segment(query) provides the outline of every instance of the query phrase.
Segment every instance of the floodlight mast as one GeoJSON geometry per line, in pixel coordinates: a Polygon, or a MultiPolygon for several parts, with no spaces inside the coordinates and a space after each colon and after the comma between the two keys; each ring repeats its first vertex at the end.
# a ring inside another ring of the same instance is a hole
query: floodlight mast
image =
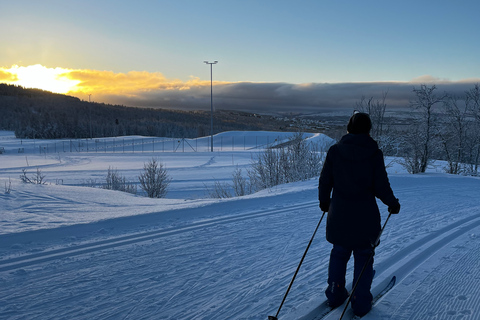
{"type": "Polygon", "coordinates": [[[211,152],[213,152],[213,68],[213,64],[217,64],[219,62],[215,60],[216,61],[212,62],[205,61],[203,62],[209,65],[210,65],[211,81],[211,126],[210,130],[211,136],[211,152]]]}

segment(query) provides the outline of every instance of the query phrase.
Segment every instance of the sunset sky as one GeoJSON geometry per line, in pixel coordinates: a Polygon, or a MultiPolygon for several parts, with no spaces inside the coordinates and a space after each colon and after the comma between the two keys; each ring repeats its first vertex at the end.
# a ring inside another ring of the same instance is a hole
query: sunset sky
{"type": "Polygon", "coordinates": [[[131,1],[82,0],[56,1],[17,0],[2,2],[0,9],[1,46],[0,55],[0,81],[75,95],[88,101],[88,94],[96,101],[151,106],[182,105],[202,103],[209,94],[210,68],[203,61],[220,61],[212,68],[217,94],[231,104],[239,100],[254,102],[272,98],[272,105],[287,100],[295,106],[294,97],[315,94],[314,98],[303,102],[310,105],[326,100],[332,86],[337,89],[353,82],[357,96],[374,94],[402,84],[411,88],[417,83],[463,84],[480,83],[480,45],[478,33],[480,29],[480,1],[368,1],[219,0],[131,1]],[[373,84],[380,84],[382,88],[369,91],[373,84]]]}

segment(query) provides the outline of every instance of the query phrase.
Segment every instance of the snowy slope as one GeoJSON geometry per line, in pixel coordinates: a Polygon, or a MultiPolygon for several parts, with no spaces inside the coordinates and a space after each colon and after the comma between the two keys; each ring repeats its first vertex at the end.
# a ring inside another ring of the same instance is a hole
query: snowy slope
{"type": "MultiPolygon", "coordinates": [[[[219,200],[205,198],[205,185],[217,180],[228,181],[237,166],[244,168],[249,165],[252,153],[260,148],[245,148],[211,152],[108,153],[89,152],[49,155],[7,153],[0,156],[0,187],[11,181],[11,193],[0,192],[0,319],[264,319],[275,313],[321,214],[318,207],[316,179],[282,186],[245,197],[219,200]],[[158,157],[166,166],[174,180],[166,199],[151,199],[119,192],[82,187],[87,178],[101,180],[110,165],[132,181],[151,156],[158,157]],[[18,178],[27,161],[33,170],[39,167],[46,176],[47,185],[29,185],[20,183],[18,178]]],[[[402,204],[402,212],[390,219],[375,258],[376,277],[373,286],[377,287],[392,275],[397,275],[397,284],[364,319],[479,319],[480,262],[480,183],[479,179],[446,175],[438,167],[423,175],[406,175],[398,165],[389,169],[391,185],[402,204]]],[[[325,230],[322,224],[280,314],[280,319],[313,319],[313,310],[323,302],[330,245],[324,240],[325,230]]],[[[17,149],[19,142],[4,131],[0,136],[0,143],[17,149]]],[[[384,220],[387,214],[385,206],[379,203],[384,220]]],[[[230,133],[230,135],[254,135],[259,133],[230,133]]],[[[327,319],[339,319],[337,311],[327,319]]],[[[272,142],[278,133],[271,133],[272,142]]],[[[324,139],[317,135],[312,139],[324,139]]]]}

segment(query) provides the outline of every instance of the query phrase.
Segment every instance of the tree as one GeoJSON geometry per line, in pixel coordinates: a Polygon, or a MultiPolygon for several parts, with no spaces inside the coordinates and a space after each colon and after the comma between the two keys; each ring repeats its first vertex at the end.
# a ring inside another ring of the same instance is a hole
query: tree
{"type": "Polygon", "coordinates": [[[132,184],[127,182],[125,177],[120,174],[117,170],[110,167],[109,166],[105,180],[105,184],[101,187],[104,189],[113,190],[131,193],[132,194],[136,194],[137,190],[135,185],[132,184]]]}
{"type": "Polygon", "coordinates": [[[386,102],[387,92],[384,92],[381,100],[375,99],[372,96],[368,101],[364,95],[360,101],[356,103],[357,109],[362,112],[369,114],[372,122],[372,126],[371,133],[372,138],[378,141],[380,137],[384,134],[385,120],[386,102]]]}
{"type": "Polygon", "coordinates": [[[442,130],[439,130],[439,135],[441,139],[443,148],[448,165],[446,172],[452,174],[459,174],[462,170],[462,165],[466,159],[466,151],[465,147],[467,142],[467,134],[469,125],[467,104],[465,104],[465,100],[462,100],[454,96],[448,96],[444,101],[446,120],[442,130]]]}
{"type": "Polygon", "coordinates": [[[235,193],[235,196],[243,196],[247,194],[248,190],[247,185],[248,181],[247,180],[242,174],[242,169],[238,168],[238,165],[237,167],[232,175],[233,189],[235,193]]]}
{"type": "Polygon", "coordinates": [[[22,170],[22,174],[20,177],[20,178],[23,183],[38,184],[46,184],[45,180],[45,176],[38,167],[36,170],[36,173],[29,178],[28,176],[27,178],[27,169],[25,168],[23,169],[22,170]]]}
{"type": "Polygon", "coordinates": [[[277,185],[285,183],[289,183],[297,181],[306,180],[319,175],[323,162],[324,154],[322,151],[329,147],[327,144],[320,146],[309,143],[305,140],[302,133],[298,132],[290,137],[289,141],[274,148],[269,148],[252,159],[251,167],[247,170],[250,181],[251,189],[254,191],[270,188],[277,185]]]}
{"type": "Polygon", "coordinates": [[[405,160],[404,164],[411,173],[424,173],[431,159],[432,152],[434,147],[435,113],[434,107],[445,99],[445,95],[437,96],[435,92],[436,85],[429,87],[425,85],[421,85],[420,89],[412,89],[416,96],[415,100],[411,102],[412,109],[417,112],[416,117],[404,137],[404,144],[405,160]]]}
{"type": "Polygon", "coordinates": [[[387,107],[386,100],[388,92],[384,92],[381,99],[376,99],[372,97],[367,100],[365,96],[362,97],[360,101],[356,103],[356,108],[360,111],[369,114],[372,122],[371,137],[378,142],[380,148],[385,156],[389,155],[393,156],[397,154],[399,142],[397,136],[388,125],[385,115],[386,109],[387,107]]]}
{"type": "Polygon", "coordinates": [[[158,162],[154,157],[148,163],[144,163],[143,173],[139,176],[139,180],[141,189],[145,191],[148,197],[153,198],[162,198],[166,195],[168,186],[170,185],[171,179],[167,173],[167,171],[163,164],[158,162]]]}
{"type": "Polygon", "coordinates": [[[465,102],[467,110],[473,119],[473,122],[470,127],[468,131],[468,138],[467,143],[466,150],[468,150],[468,155],[467,164],[469,165],[468,170],[468,174],[476,176],[478,175],[480,160],[480,88],[479,84],[476,84],[473,89],[466,92],[466,98],[465,102]]]}

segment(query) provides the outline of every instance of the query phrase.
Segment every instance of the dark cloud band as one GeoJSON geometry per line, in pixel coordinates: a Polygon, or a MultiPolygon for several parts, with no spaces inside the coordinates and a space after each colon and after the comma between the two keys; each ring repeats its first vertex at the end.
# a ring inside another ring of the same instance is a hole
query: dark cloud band
{"type": "MultiPolygon", "coordinates": [[[[354,108],[356,104],[362,97],[380,99],[387,93],[386,102],[389,108],[406,108],[414,97],[413,89],[419,87],[421,83],[378,82],[362,83],[308,84],[272,83],[258,83],[242,82],[216,85],[213,89],[214,105],[216,109],[239,110],[256,113],[311,113],[346,108],[354,108]]],[[[187,110],[210,110],[210,87],[199,86],[184,90],[159,90],[140,93],[130,97],[110,95],[101,97],[109,102],[142,107],[152,107],[171,108],[187,110]]],[[[465,91],[469,90],[480,81],[452,82],[445,82],[436,84],[439,93],[448,92],[449,94],[463,96],[465,91]]]]}

